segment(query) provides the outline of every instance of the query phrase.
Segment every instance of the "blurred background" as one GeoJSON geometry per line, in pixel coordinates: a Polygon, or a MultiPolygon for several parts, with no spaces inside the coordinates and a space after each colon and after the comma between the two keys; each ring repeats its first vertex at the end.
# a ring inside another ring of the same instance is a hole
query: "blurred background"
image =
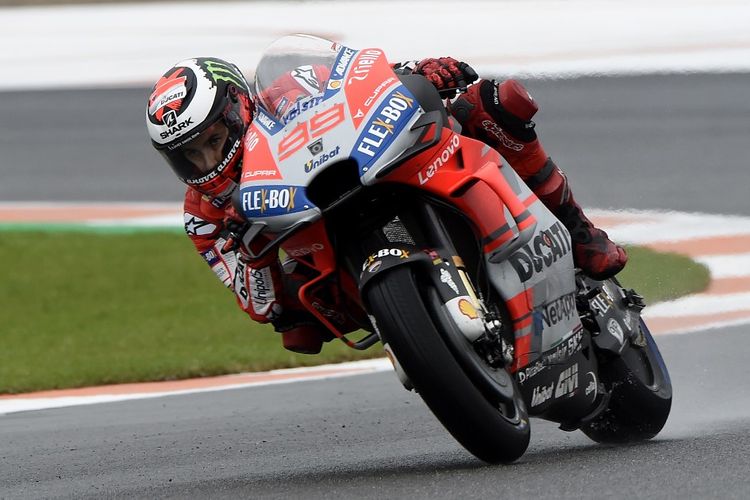
{"type": "Polygon", "coordinates": [[[3,68],[0,89],[0,201],[180,201],[184,190],[150,147],[143,122],[147,89],[172,63],[187,57],[214,55],[237,63],[250,79],[263,48],[286,33],[307,32],[331,38],[356,48],[382,46],[392,61],[449,55],[470,62],[485,78],[519,77],[541,105],[535,122],[549,154],[569,173],[578,197],[584,204],[602,208],[651,208],[748,214],[750,204],[738,202],[745,194],[747,176],[744,146],[748,136],[750,49],[750,5],[743,1],[582,1],[578,0],[445,2],[441,1],[287,1],[84,3],[0,0],[0,62],[3,68]]]}

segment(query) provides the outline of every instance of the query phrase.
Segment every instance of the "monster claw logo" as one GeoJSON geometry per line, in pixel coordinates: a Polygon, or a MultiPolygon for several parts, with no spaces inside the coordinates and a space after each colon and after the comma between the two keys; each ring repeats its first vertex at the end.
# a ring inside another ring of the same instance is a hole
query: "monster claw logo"
{"type": "Polygon", "coordinates": [[[207,72],[216,84],[220,81],[225,81],[235,85],[243,89],[247,89],[244,79],[233,66],[227,64],[216,60],[204,60],[203,64],[207,72]]]}
{"type": "Polygon", "coordinates": [[[149,114],[158,122],[163,123],[162,119],[166,108],[175,112],[180,110],[183,100],[186,96],[187,92],[185,83],[187,79],[183,74],[184,68],[179,68],[172,73],[161,78],[155,85],[154,90],[149,99],[149,114]]]}

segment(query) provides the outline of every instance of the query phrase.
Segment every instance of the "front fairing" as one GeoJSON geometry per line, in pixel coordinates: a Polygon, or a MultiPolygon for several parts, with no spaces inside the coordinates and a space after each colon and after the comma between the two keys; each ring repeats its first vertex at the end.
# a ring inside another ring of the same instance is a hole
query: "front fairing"
{"type": "Polygon", "coordinates": [[[362,186],[377,183],[377,174],[395,160],[417,140],[419,133],[410,129],[424,112],[414,97],[393,72],[382,50],[373,48],[357,50],[312,37],[294,36],[275,43],[259,64],[255,89],[259,93],[257,113],[246,135],[240,191],[241,211],[249,221],[264,224],[269,231],[277,233],[320,218],[323,210],[308,197],[307,189],[317,176],[337,162],[348,160],[356,167],[362,186]],[[267,97],[285,95],[277,82],[286,70],[291,75],[297,68],[314,66],[319,75],[321,66],[327,70],[327,78],[315,86],[307,85],[307,89],[318,87],[320,92],[311,92],[292,103],[286,102],[280,107],[279,100],[267,97]]]}

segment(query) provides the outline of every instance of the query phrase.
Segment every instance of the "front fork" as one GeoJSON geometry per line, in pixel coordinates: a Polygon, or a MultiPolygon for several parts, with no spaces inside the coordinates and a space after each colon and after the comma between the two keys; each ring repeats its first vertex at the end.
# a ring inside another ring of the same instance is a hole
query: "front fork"
{"type": "MultiPolygon", "coordinates": [[[[499,314],[487,308],[484,299],[474,286],[463,260],[459,255],[441,218],[434,207],[425,203],[412,208],[406,216],[406,233],[411,235],[409,243],[391,241],[383,248],[372,247],[362,266],[360,277],[360,290],[364,289],[369,281],[379,274],[399,265],[412,265],[420,268],[420,274],[430,280],[440,299],[446,314],[465,338],[490,365],[497,368],[510,366],[513,361],[514,349],[512,344],[503,338],[503,322],[499,314]],[[421,242],[416,246],[415,241],[421,242]]],[[[386,345],[386,352],[407,389],[411,385],[400,374],[398,361],[386,345]]]]}

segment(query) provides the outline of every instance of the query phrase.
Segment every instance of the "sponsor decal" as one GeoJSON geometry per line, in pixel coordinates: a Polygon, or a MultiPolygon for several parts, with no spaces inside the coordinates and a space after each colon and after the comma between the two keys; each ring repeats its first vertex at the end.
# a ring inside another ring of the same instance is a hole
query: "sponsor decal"
{"type": "Polygon", "coordinates": [[[591,307],[596,314],[600,316],[604,316],[609,310],[613,306],[614,302],[612,298],[609,294],[605,287],[601,292],[596,296],[592,299],[590,303],[591,307]]]}
{"type": "Polygon", "coordinates": [[[246,264],[244,264],[242,260],[237,260],[237,265],[233,287],[235,293],[241,304],[243,309],[247,309],[249,302],[249,296],[246,285],[245,278],[246,264]]]}
{"type": "Polygon", "coordinates": [[[319,96],[315,97],[312,97],[308,99],[295,102],[293,106],[288,110],[282,118],[281,121],[285,124],[295,119],[302,113],[319,105],[323,100],[323,96],[319,96]]]}
{"type": "Polygon", "coordinates": [[[172,136],[181,132],[192,125],[193,125],[192,117],[177,123],[177,116],[175,111],[169,111],[165,116],[165,125],[168,127],[166,131],[160,132],[161,139],[167,139],[172,136]]]}
{"type": "Polygon", "coordinates": [[[219,165],[206,175],[197,179],[190,179],[186,181],[189,184],[199,185],[208,181],[218,176],[229,164],[234,158],[238,150],[242,143],[242,139],[237,139],[230,150],[219,165]]]}
{"type": "Polygon", "coordinates": [[[226,287],[230,287],[231,283],[232,275],[227,266],[227,265],[220,261],[211,267],[214,273],[217,277],[226,287]]]}
{"type": "Polygon", "coordinates": [[[443,268],[441,268],[440,273],[440,282],[447,284],[458,296],[459,292],[459,289],[454,280],[450,272],[443,268]]]}
{"type": "Polygon", "coordinates": [[[310,144],[311,141],[320,137],[327,132],[335,128],[346,120],[345,116],[343,103],[338,103],[328,108],[314,114],[309,120],[299,123],[285,135],[278,145],[278,160],[282,161],[295,153],[304,146],[310,144]]]}
{"type": "Polygon", "coordinates": [[[585,395],[588,396],[593,393],[593,397],[592,400],[595,399],[598,393],[598,387],[596,375],[591,371],[587,372],[587,376],[590,376],[591,378],[585,389],[585,395]]]}
{"type": "Polygon", "coordinates": [[[415,110],[415,99],[406,93],[406,88],[400,87],[404,91],[394,90],[377,109],[370,123],[359,138],[356,151],[362,159],[361,164],[378,157],[391,141],[406,121],[405,119],[411,116],[415,110]]]}
{"type": "Polygon", "coordinates": [[[275,116],[279,116],[285,108],[289,101],[289,100],[286,96],[282,96],[274,110],[274,114],[275,116]]]}
{"type": "MultiPolygon", "coordinates": [[[[378,85],[371,95],[364,101],[364,105],[368,110],[376,100],[383,90],[396,81],[396,77],[390,77],[378,85]]],[[[362,113],[361,109],[358,113],[362,113]]]]}
{"type": "Polygon", "coordinates": [[[186,84],[187,78],[183,73],[186,69],[181,67],[170,74],[162,77],[155,85],[154,90],[149,98],[149,114],[158,122],[163,122],[164,109],[165,107],[175,112],[180,110],[182,102],[186,95],[186,84]]]}
{"type": "Polygon", "coordinates": [[[375,253],[368,256],[363,264],[362,269],[363,272],[373,265],[378,260],[389,256],[398,257],[404,259],[409,258],[410,252],[406,250],[395,248],[388,249],[382,249],[375,253]]]}
{"type": "Polygon", "coordinates": [[[547,368],[542,361],[538,360],[524,369],[518,371],[518,378],[520,383],[524,383],[528,379],[530,379],[547,368]]]}
{"type": "Polygon", "coordinates": [[[272,170],[258,170],[246,171],[243,175],[243,179],[259,180],[278,179],[282,178],[278,170],[274,169],[272,170]]]}
{"type": "Polygon", "coordinates": [[[563,321],[569,320],[575,314],[577,314],[575,299],[575,293],[570,293],[572,294],[565,295],[547,304],[542,311],[542,316],[543,324],[549,327],[551,327],[563,321]]]}
{"type": "Polygon", "coordinates": [[[229,187],[225,192],[218,195],[216,197],[212,197],[205,194],[201,196],[201,199],[206,202],[217,208],[222,208],[232,194],[234,187],[229,187]]]}
{"type": "Polygon", "coordinates": [[[191,236],[204,236],[212,234],[216,230],[217,226],[191,214],[186,212],[184,215],[184,227],[187,234],[191,236]]]}
{"type": "Polygon", "coordinates": [[[312,66],[308,65],[300,66],[291,71],[291,75],[301,87],[311,94],[320,92],[320,83],[317,78],[312,66]]]}
{"type": "Polygon", "coordinates": [[[575,363],[570,367],[562,371],[559,377],[557,385],[555,389],[555,399],[568,395],[573,395],[578,386],[578,363],[575,363]]]}
{"type": "Polygon", "coordinates": [[[270,133],[273,133],[275,128],[278,126],[277,122],[270,117],[264,112],[261,110],[259,110],[255,117],[255,121],[261,125],[264,129],[270,133]]]}
{"type": "Polygon", "coordinates": [[[455,134],[448,145],[429,166],[418,172],[418,178],[420,185],[422,185],[429,181],[435,174],[441,166],[442,167],[454,154],[460,145],[459,135],[455,134]]]}
{"type": "Polygon", "coordinates": [[[479,317],[478,313],[476,309],[469,300],[465,299],[460,299],[458,304],[459,310],[462,314],[473,320],[479,317]]]}
{"type": "Polygon", "coordinates": [[[535,387],[532,393],[531,407],[539,406],[552,398],[555,385],[553,381],[548,387],[544,386],[539,386],[535,387]]]}
{"type": "Polygon", "coordinates": [[[577,331],[560,344],[551,352],[543,356],[542,363],[545,365],[561,364],[571,356],[579,351],[580,351],[583,337],[581,329],[577,331]]]}
{"type": "Polygon", "coordinates": [[[614,318],[610,318],[607,324],[607,330],[618,340],[620,344],[624,344],[624,333],[622,328],[620,324],[614,318]]]}
{"type": "Polygon", "coordinates": [[[246,215],[250,217],[255,216],[272,216],[298,212],[309,208],[308,202],[297,186],[253,186],[248,188],[242,189],[240,198],[242,203],[242,208],[246,215]]]}
{"type": "Polygon", "coordinates": [[[164,116],[164,124],[169,127],[175,126],[177,123],[177,115],[175,111],[168,111],[164,116]]]}
{"type": "Polygon", "coordinates": [[[314,142],[308,145],[307,148],[310,153],[315,156],[323,152],[323,146],[322,139],[319,139],[314,142]]]}
{"type": "Polygon", "coordinates": [[[234,66],[218,61],[209,59],[202,61],[207,73],[212,79],[216,83],[223,81],[227,82],[243,89],[247,89],[247,86],[243,77],[234,66]]]}
{"type": "Polygon", "coordinates": [[[179,108],[183,98],[186,96],[187,92],[186,88],[183,83],[168,89],[150,105],[149,112],[154,116],[160,109],[163,113],[163,108],[170,104],[174,105],[170,107],[174,112],[179,108]]]}
{"type": "Polygon", "coordinates": [[[289,256],[294,257],[301,257],[320,251],[324,250],[324,245],[320,243],[314,243],[307,247],[300,247],[292,249],[285,249],[285,251],[289,256]]]}
{"type": "Polygon", "coordinates": [[[485,120],[481,122],[484,129],[488,134],[493,136],[505,147],[514,151],[520,151],[524,149],[524,144],[515,141],[510,137],[500,128],[498,124],[490,120],[485,120]]]}
{"type": "Polygon", "coordinates": [[[361,51],[353,64],[352,70],[350,72],[350,77],[347,84],[351,84],[354,81],[361,81],[366,79],[370,71],[378,58],[383,54],[382,51],[375,49],[368,49],[361,51]]]}
{"type": "Polygon", "coordinates": [[[341,86],[341,81],[339,80],[333,80],[329,81],[327,88],[333,90],[338,90],[341,86]]]}
{"type": "Polygon", "coordinates": [[[209,249],[209,250],[201,253],[204,259],[208,264],[212,266],[213,265],[220,260],[214,249],[209,249]]]}
{"type": "Polygon", "coordinates": [[[275,291],[274,293],[271,271],[269,267],[265,267],[258,269],[250,268],[249,272],[250,290],[251,299],[254,311],[259,314],[267,314],[269,307],[275,300],[275,291]]]}
{"type": "Polygon", "coordinates": [[[336,148],[327,153],[325,153],[319,157],[315,159],[310,160],[304,164],[304,169],[306,173],[311,172],[331,159],[339,155],[340,150],[340,146],[336,146],[336,148]]]}
{"type": "Polygon", "coordinates": [[[509,261],[516,272],[520,281],[524,283],[530,280],[534,275],[543,271],[572,250],[569,241],[565,236],[565,230],[560,222],[555,222],[552,226],[536,235],[532,242],[528,243],[509,257],[509,261]]]}
{"type": "Polygon", "coordinates": [[[571,356],[580,351],[583,335],[580,329],[560,344],[552,351],[544,355],[541,359],[518,371],[517,374],[519,382],[523,383],[545,370],[548,366],[563,363],[571,356]]]}
{"type": "MultiPolygon", "coordinates": [[[[340,80],[343,78],[347,68],[352,58],[356,51],[348,47],[344,47],[334,67],[334,70],[331,77],[334,81],[338,81],[340,87],[340,80]]],[[[329,82],[329,88],[331,88],[331,84],[329,82]]],[[[332,88],[338,88],[337,86],[332,88]]]]}

